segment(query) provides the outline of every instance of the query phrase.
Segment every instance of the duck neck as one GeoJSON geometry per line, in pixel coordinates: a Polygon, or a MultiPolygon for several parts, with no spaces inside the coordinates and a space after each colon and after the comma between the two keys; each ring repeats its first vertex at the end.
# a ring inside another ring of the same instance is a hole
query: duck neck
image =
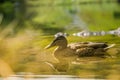
{"type": "Polygon", "coordinates": [[[66,41],[61,43],[58,47],[59,50],[67,48],[67,43],[68,45],[67,41],[66,39],[66,41]]]}
{"type": "Polygon", "coordinates": [[[65,46],[59,46],[58,49],[61,50],[67,48],[67,45],[63,45],[65,46]]]}

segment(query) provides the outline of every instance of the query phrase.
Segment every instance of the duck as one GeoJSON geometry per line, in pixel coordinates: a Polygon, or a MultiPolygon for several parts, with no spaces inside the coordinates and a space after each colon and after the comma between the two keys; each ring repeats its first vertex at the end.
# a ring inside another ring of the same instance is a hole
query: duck
{"type": "Polygon", "coordinates": [[[68,40],[67,40],[66,36],[62,35],[59,35],[54,37],[56,38],[47,46],[46,45],[45,49],[53,48],[51,47],[57,46],[57,47],[54,51],[53,53],[56,58],[57,58],[59,62],[59,66],[61,65],[65,66],[63,65],[67,64],[65,65],[70,64],[68,63],[74,61],[78,58],[83,57],[94,57],[92,56],[99,57],[111,56],[105,52],[116,44],[111,44],[109,47],[108,44],[105,42],[106,43],[102,42],[80,42],[68,44],[68,40]]]}

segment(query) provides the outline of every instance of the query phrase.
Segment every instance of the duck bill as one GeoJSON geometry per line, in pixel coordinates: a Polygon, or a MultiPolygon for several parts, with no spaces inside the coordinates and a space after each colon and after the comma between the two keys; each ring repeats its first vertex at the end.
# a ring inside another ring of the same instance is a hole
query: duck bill
{"type": "Polygon", "coordinates": [[[54,42],[52,42],[52,43],[45,47],[45,49],[48,49],[55,46],[54,42]]]}

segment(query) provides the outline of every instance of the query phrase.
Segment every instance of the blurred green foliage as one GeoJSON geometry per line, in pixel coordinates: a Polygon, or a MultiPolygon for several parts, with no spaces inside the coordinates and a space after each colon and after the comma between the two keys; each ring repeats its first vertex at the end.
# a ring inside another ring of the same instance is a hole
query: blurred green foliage
{"type": "Polygon", "coordinates": [[[13,0],[1,0],[0,3],[0,14],[3,14],[4,16],[5,21],[9,20],[8,21],[14,20],[13,19],[15,14],[14,11],[14,5],[13,0]]]}
{"type": "Polygon", "coordinates": [[[119,2],[117,5],[117,0],[112,1],[104,0],[99,1],[91,0],[59,0],[61,1],[55,0],[34,0],[25,1],[27,0],[2,0],[0,4],[0,13],[3,14],[4,18],[2,23],[7,24],[7,20],[9,22],[14,19],[18,20],[18,24],[15,29],[15,31],[18,31],[25,28],[29,28],[42,30],[45,34],[54,34],[58,32],[65,32],[72,33],[77,31],[86,30],[96,31],[104,30],[106,31],[118,28],[120,24],[119,13],[119,2]],[[74,25],[74,21],[76,20],[77,21],[76,24],[78,25],[74,25]],[[75,19],[76,15],[78,20],[75,19]],[[50,29],[52,30],[49,30],[50,29]]]}

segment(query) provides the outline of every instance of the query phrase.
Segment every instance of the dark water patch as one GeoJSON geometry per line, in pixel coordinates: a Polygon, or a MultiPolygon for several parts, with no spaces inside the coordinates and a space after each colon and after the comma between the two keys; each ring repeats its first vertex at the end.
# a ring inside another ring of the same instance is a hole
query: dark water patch
{"type": "Polygon", "coordinates": [[[115,11],[113,14],[115,19],[120,19],[120,11],[115,11]]]}
{"type": "Polygon", "coordinates": [[[64,32],[64,28],[58,27],[51,27],[57,23],[53,22],[49,24],[46,23],[46,24],[33,23],[32,25],[34,26],[33,29],[38,30],[42,30],[44,34],[50,34],[48,35],[53,34],[54,34],[58,32],[64,32]]]}
{"type": "Polygon", "coordinates": [[[117,1],[120,5],[120,0],[118,0],[117,1]]]}

